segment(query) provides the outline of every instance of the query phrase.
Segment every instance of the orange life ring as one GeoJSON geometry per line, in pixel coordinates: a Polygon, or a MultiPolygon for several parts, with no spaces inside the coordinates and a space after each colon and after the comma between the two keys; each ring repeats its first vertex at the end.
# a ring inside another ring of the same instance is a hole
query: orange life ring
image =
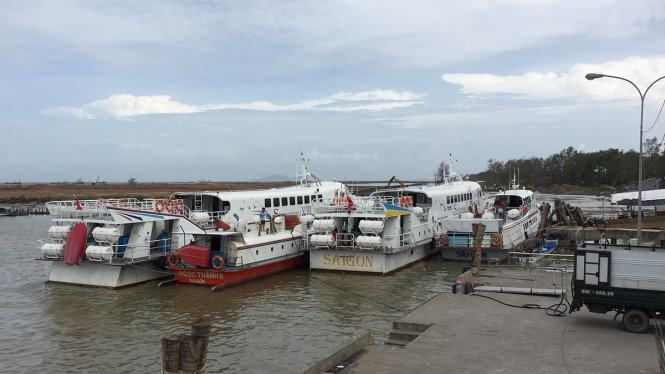
{"type": "Polygon", "coordinates": [[[175,213],[183,215],[184,213],[184,205],[182,200],[180,199],[174,201],[174,211],[175,213]]]}
{"type": "Polygon", "coordinates": [[[155,210],[158,212],[162,212],[164,208],[164,201],[162,200],[156,200],[155,203],[155,210]]]}
{"type": "Polygon", "coordinates": [[[168,265],[173,267],[177,266],[180,262],[180,257],[178,254],[172,253],[167,258],[167,263],[168,265]]]}
{"type": "Polygon", "coordinates": [[[447,235],[445,234],[441,234],[438,239],[439,245],[445,247],[447,247],[449,243],[449,239],[447,235]]]}
{"type": "Polygon", "coordinates": [[[217,255],[212,258],[212,265],[213,269],[217,270],[221,270],[222,269],[224,264],[224,260],[221,256],[217,255]]]}
{"type": "Polygon", "coordinates": [[[503,241],[501,235],[495,234],[491,236],[491,244],[496,247],[501,246],[503,241]]]}

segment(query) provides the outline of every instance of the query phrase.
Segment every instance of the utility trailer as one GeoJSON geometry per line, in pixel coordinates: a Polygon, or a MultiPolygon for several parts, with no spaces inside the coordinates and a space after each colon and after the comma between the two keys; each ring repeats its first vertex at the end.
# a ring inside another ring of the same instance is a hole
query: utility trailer
{"type": "Polygon", "coordinates": [[[585,243],[576,249],[573,281],[573,300],[571,304],[571,311],[579,310],[582,306],[586,306],[590,312],[603,313],[614,311],[623,315],[623,322],[626,330],[636,333],[646,332],[651,324],[651,319],[665,314],[665,248],[656,247],[585,243]]]}

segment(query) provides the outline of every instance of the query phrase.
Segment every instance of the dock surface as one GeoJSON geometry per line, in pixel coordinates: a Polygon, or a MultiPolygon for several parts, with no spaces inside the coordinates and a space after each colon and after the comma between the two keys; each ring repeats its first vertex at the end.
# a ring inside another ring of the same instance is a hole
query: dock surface
{"type": "MultiPolygon", "coordinates": [[[[403,347],[376,343],[365,348],[364,352],[344,371],[351,373],[572,373],[658,373],[657,349],[653,333],[633,334],[622,330],[620,317],[614,322],[614,314],[594,314],[584,310],[562,317],[547,316],[543,310],[509,307],[492,300],[472,295],[442,293],[422,305],[396,322],[395,326],[432,325],[403,347]]],[[[488,293],[483,294],[511,304],[520,305],[531,303],[547,306],[558,303],[560,298],[526,295],[488,293]]]]}

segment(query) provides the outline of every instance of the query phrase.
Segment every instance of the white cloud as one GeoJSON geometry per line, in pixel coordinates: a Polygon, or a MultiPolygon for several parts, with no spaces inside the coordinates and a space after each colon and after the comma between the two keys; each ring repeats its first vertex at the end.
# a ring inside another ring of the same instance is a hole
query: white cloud
{"type": "Polygon", "coordinates": [[[391,90],[375,90],[371,91],[365,91],[353,93],[349,92],[340,92],[331,96],[331,99],[336,100],[348,100],[352,101],[379,100],[402,101],[418,101],[422,98],[418,94],[409,91],[399,92],[391,90]]]}
{"type": "MultiPolygon", "coordinates": [[[[657,56],[648,58],[632,57],[617,61],[612,61],[601,64],[590,64],[582,63],[571,66],[567,72],[560,73],[550,72],[530,72],[520,75],[470,74],[443,74],[442,79],[449,83],[461,86],[465,93],[487,94],[492,93],[504,93],[522,95],[539,98],[571,98],[575,99],[590,98],[601,100],[635,99],[638,93],[628,83],[609,78],[597,79],[591,82],[584,78],[586,74],[592,72],[622,76],[633,80],[643,92],[652,81],[665,74],[665,57],[657,56]]],[[[651,98],[665,98],[665,90],[654,87],[654,91],[649,94],[651,98]]]]}
{"type": "Polygon", "coordinates": [[[347,112],[368,111],[382,111],[407,107],[422,103],[422,96],[409,91],[399,92],[391,90],[375,90],[354,93],[346,92],[341,92],[326,98],[309,100],[291,104],[278,104],[268,101],[256,101],[244,103],[218,103],[197,105],[181,103],[166,95],[144,96],[137,96],[129,94],[115,94],[105,99],[94,101],[79,107],[68,107],[64,106],[44,109],[42,113],[47,115],[72,117],[80,119],[93,119],[112,118],[125,119],[137,116],[156,114],[185,114],[218,110],[247,110],[272,112],[306,110],[347,112]]]}

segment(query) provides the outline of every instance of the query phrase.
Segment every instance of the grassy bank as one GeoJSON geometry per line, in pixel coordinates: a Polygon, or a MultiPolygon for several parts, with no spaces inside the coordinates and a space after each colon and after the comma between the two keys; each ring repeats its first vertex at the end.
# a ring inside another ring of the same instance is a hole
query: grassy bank
{"type": "Polygon", "coordinates": [[[293,185],[293,182],[201,182],[199,183],[138,183],[134,184],[120,183],[85,184],[67,183],[12,184],[0,184],[0,203],[7,204],[25,204],[45,202],[53,200],[72,200],[75,194],[79,199],[118,198],[124,197],[145,198],[151,197],[158,198],[165,198],[178,191],[217,191],[263,189],[293,185]]]}

